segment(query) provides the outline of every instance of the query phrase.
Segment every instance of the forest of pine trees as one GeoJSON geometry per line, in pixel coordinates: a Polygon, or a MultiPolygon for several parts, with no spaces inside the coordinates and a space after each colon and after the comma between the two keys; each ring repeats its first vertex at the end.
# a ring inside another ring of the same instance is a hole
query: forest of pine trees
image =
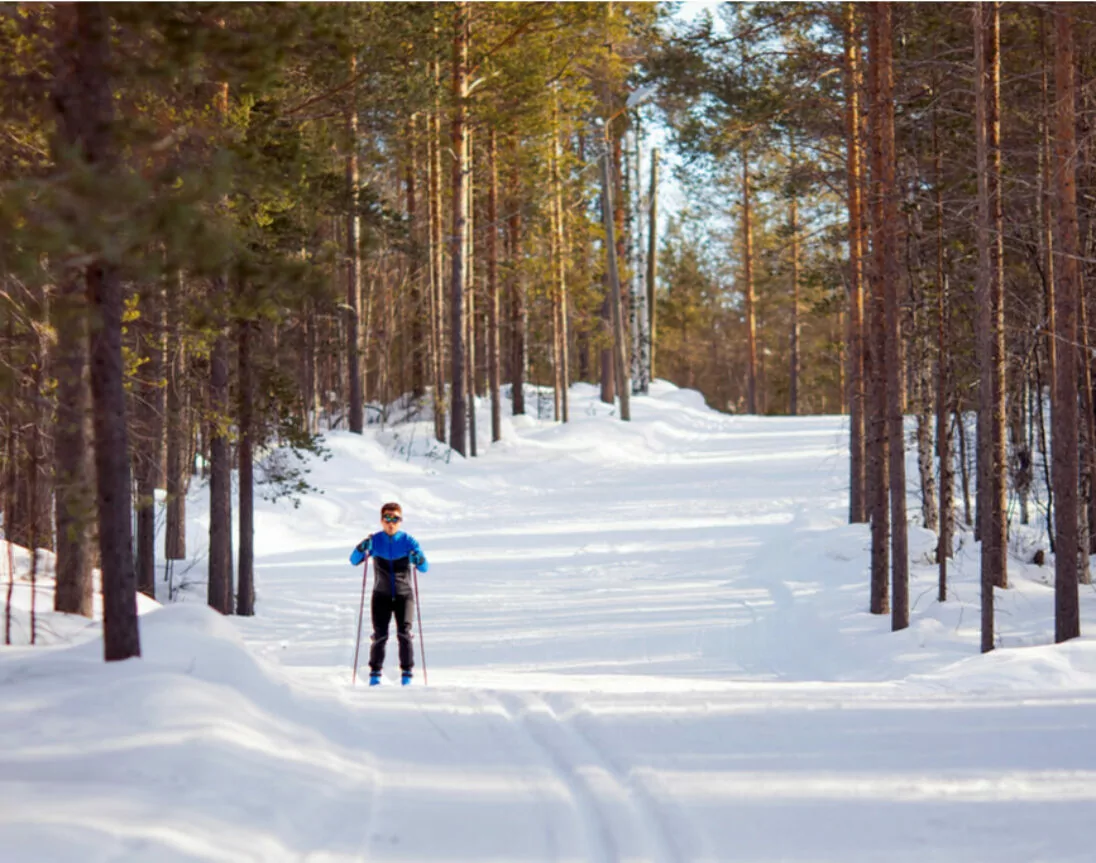
{"type": "Polygon", "coordinates": [[[5,4],[0,14],[0,505],[5,539],[56,553],[56,611],[91,615],[94,568],[102,571],[106,659],[140,655],[135,601],[185,557],[186,490],[195,482],[210,487],[208,604],[225,614],[254,614],[253,499],[302,493],[308,478],[292,455],[323,452],[321,433],[432,415],[438,458],[476,457],[475,399],[490,402],[492,441],[502,436],[502,415],[541,412],[528,393],[552,393],[543,418],[568,422],[570,383],[594,382],[622,421],[654,376],[700,390],[715,409],[750,414],[848,413],[850,433],[849,521],[871,523],[870,610],[909,625],[907,522],[937,532],[941,602],[957,529],[966,526],[982,541],[982,650],[994,648],[993,591],[1008,588],[1009,525],[1043,520],[1055,562],[1057,641],[1079,635],[1078,594],[1096,538],[1096,403],[1088,309],[1096,248],[1096,8],[1079,4],[730,3],[687,21],[658,3],[327,4],[5,4]],[[907,513],[907,488],[919,490],[919,511],[907,513]],[[157,530],[158,493],[167,519],[157,530]]]}

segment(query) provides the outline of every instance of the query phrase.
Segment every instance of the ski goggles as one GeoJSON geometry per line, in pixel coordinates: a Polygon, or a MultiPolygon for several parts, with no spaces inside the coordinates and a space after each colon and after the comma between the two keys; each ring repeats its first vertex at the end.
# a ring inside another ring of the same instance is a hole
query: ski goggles
{"type": "Polygon", "coordinates": [[[402,517],[398,515],[389,513],[382,516],[382,520],[387,523],[394,524],[398,523],[402,521],[402,517]]]}

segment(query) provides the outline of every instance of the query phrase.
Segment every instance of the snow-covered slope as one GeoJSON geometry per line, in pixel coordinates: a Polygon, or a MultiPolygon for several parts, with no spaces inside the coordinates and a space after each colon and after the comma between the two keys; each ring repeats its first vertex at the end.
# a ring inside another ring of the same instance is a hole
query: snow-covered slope
{"type": "MultiPolygon", "coordinates": [[[[1096,724],[1096,641],[1053,646],[1051,570],[1011,561],[1012,589],[997,594],[999,651],[978,655],[977,555],[968,535],[955,563],[950,601],[937,603],[930,534],[911,530],[913,625],[901,634],[867,612],[867,529],[846,524],[846,439],[841,418],[770,419],[723,416],[708,410],[696,394],[659,383],[650,397],[634,399],[631,425],[615,420],[590,387],[573,388],[571,424],[508,420],[507,439],[468,461],[432,457],[427,425],[328,437],[332,459],[316,463],[310,480],[324,491],[293,506],[261,504],[257,519],[257,616],[223,620],[204,608],[205,493],[194,490],[183,601],[142,616],[143,659],[105,667],[93,625],[48,622],[58,646],[0,651],[0,860],[817,861],[1091,861],[1089,811],[1096,796],[1096,751],[1086,742],[1096,724]],[[386,500],[399,500],[432,565],[420,579],[429,685],[412,687],[350,688],[361,575],[346,559],[386,500]]],[[[1083,628],[1093,626],[1096,599],[1084,588],[1083,628]]]]}

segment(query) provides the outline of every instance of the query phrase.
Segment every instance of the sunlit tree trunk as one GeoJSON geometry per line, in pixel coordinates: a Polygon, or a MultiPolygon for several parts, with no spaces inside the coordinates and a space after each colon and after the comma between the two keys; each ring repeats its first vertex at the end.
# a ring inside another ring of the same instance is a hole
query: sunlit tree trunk
{"type": "Polygon", "coordinates": [[[492,441],[499,441],[501,436],[500,353],[499,313],[500,309],[497,268],[498,256],[498,190],[497,135],[492,125],[488,131],[487,160],[488,187],[486,248],[488,324],[487,337],[488,367],[488,377],[491,406],[491,427],[492,441]]]}
{"type": "Polygon", "coordinates": [[[749,151],[744,145],[741,153],[742,165],[742,188],[743,196],[742,209],[744,314],[746,319],[747,351],[747,413],[758,414],[757,362],[755,305],[753,273],[753,248],[749,151]]]}
{"type": "Polygon", "coordinates": [[[450,305],[451,374],[450,446],[462,456],[467,455],[467,407],[465,396],[466,357],[465,352],[465,292],[466,206],[464,183],[466,170],[465,123],[465,101],[467,97],[468,27],[468,11],[466,2],[457,2],[454,7],[455,12],[453,50],[452,90],[454,99],[451,129],[451,147],[453,158],[452,181],[452,212],[450,246],[451,270],[450,305]]]}
{"type": "MultiPolygon", "coordinates": [[[[347,376],[349,392],[349,404],[348,427],[351,432],[361,434],[364,426],[363,392],[361,378],[360,337],[359,331],[360,323],[361,274],[359,201],[358,126],[357,101],[354,96],[356,88],[351,88],[346,114],[347,153],[346,158],[346,188],[348,199],[346,226],[346,307],[345,311],[347,364],[347,376]]],[[[357,68],[356,58],[351,56],[349,74],[352,79],[355,75],[357,68]]]]}

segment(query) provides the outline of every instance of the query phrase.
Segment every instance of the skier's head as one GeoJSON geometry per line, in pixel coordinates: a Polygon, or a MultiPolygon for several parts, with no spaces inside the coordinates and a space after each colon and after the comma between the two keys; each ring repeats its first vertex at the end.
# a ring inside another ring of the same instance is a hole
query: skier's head
{"type": "Polygon", "coordinates": [[[385,533],[391,536],[400,530],[400,526],[402,522],[402,510],[400,505],[395,502],[384,503],[381,509],[381,525],[385,533]]]}

